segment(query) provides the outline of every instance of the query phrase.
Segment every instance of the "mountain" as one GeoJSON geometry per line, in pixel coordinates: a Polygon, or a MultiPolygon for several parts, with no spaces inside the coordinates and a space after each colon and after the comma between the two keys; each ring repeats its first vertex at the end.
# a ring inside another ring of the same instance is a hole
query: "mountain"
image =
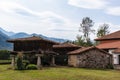
{"type": "Polygon", "coordinates": [[[33,36],[39,36],[45,39],[52,40],[53,41],[62,43],[68,41],[67,39],[63,39],[50,37],[47,37],[40,34],[32,33],[34,34],[29,34],[23,32],[17,33],[9,37],[13,39],[16,38],[21,38],[33,36]]]}
{"type": "Polygon", "coordinates": [[[9,36],[16,34],[15,33],[11,31],[9,32],[5,30],[0,27],[0,31],[5,34],[9,36]]]}
{"type": "Polygon", "coordinates": [[[6,40],[10,39],[7,35],[0,31],[0,49],[6,49],[11,50],[12,48],[12,44],[6,42],[6,40]]]}
{"type": "Polygon", "coordinates": [[[68,41],[67,39],[63,39],[50,37],[47,37],[43,35],[34,33],[35,34],[28,34],[24,32],[21,32],[17,33],[5,31],[4,29],[0,28],[0,49],[4,49],[11,50],[13,46],[12,45],[11,43],[6,42],[6,40],[18,38],[21,38],[33,36],[39,36],[45,39],[52,40],[53,41],[62,43],[68,41]]]}
{"type": "Polygon", "coordinates": [[[20,33],[17,33],[13,35],[9,36],[9,37],[13,39],[18,38],[22,38],[32,36],[28,34],[23,32],[18,32],[20,33]]]}
{"type": "Polygon", "coordinates": [[[52,37],[47,37],[43,35],[34,33],[32,34],[28,34],[24,32],[15,33],[11,31],[10,32],[5,30],[4,29],[0,27],[0,31],[3,33],[5,33],[3,34],[12,39],[19,38],[29,37],[34,35],[35,36],[39,36],[45,39],[52,40],[53,41],[62,43],[68,41],[67,39],[56,38],[52,37]]]}
{"type": "Polygon", "coordinates": [[[47,37],[42,35],[38,35],[41,37],[45,39],[47,39],[53,41],[62,43],[70,40],[67,39],[64,39],[51,37],[47,37]]]}

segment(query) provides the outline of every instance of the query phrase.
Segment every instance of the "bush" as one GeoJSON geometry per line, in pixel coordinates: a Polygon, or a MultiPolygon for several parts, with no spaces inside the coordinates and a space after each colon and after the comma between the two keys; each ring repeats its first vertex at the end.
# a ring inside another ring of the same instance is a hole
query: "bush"
{"type": "Polygon", "coordinates": [[[0,60],[9,60],[10,58],[10,52],[6,50],[0,50],[0,60]]]}
{"type": "Polygon", "coordinates": [[[17,70],[24,70],[25,68],[25,67],[22,60],[23,59],[23,55],[20,51],[20,53],[18,53],[17,58],[17,70]]]}
{"type": "Polygon", "coordinates": [[[17,70],[24,70],[25,69],[23,63],[22,64],[22,59],[23,58],[19,57],[17,59],[17,68],[16,66],[17,70]]]}
{"type": "Polygon", "coordinates": [[[37,66],[33,64],[31,64],[27,66],[26,69],[29,70],[37,70],[37,66]]]}
{"type": "Polygon", "coordinates": [[[106,68],[110,69],[114,69],[113,65],[111,64],[109,64],[106,68]]]}

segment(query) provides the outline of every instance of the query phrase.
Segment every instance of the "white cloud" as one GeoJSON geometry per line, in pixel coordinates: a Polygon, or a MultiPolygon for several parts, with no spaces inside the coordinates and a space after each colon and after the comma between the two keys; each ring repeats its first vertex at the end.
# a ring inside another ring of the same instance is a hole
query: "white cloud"
{"type": "Polygon", "coordinates": [[[120,16],[120,6],[116,6],[118,7],[108,7],[110,8],[106,9],[106,13],[112,15],[116,16],[120,16]]]}
{"type": "Polygon", "coordinates": [[[108,2],[105,1],[107,0],[69,0],[68,4],[70,4],[70,5],[82,8],[93,9],[103,9],[105,6],[106,8],[106,6],[108,2]]]}
{"type": "MultiPolygon", "coordinates": [[[[4,28],[5,30],[17,32],[21,32],[21,31],[29,33],[37,33],[42,34],[47,36],[56,37],[65,38],[69,39],[74,40],[77,34],[81,34],[78,32],[79,26],[79,22],[77,23],[67,19],[59,14],[52,11],[44,10],[39,12],[39,11],[40,10],[36,11],[30,7],[28,9],[28,7],[25,2],[24,5],[19,2],[20,3],[16,2],[21,0],[17,0],[14,2],[12,2],[8,0],[3,0],[1,1],[0,2],[0,27],[4,28]]],[[[105,7],[104,11],[105,10],[106,10],[105,4],[108,4],[104,1],[106,0],[91,0],[93,1],[87,0],[69,0],[69,4],[74,6],[82,8],[95,9],[101,9],[105,7]]],[[[120,28],[119,26],[115,25],[115,26],[111,24],[113,26],[111,30],[114,31],[120,28]],[[115,27],[116,26],[118,27],[115,27]]],[[[37,7],[39,7],[38,5],[37,7]]]]}
{"type": "Polygon", "coordinates": [[[25,6],[15,2],[7,2],[9,1],[5,2],[3,1],[1,2],[0,3],[0,23],[1,21],[0,25],[3,28],[9,31],[19,32],[36,33],[37,33],[53,37],[58,37],[62,38],[73,39],[73,36],[77,37],[75,35],[77,34],[77,30],[76,30],[78,27],[76,29],[73,22],[67,19],[62,16],[51,11],[47,11],[41,12],[34,11],[30,9],[25,6]],[[64,30],[60,32],[56,31],[55,32],[55,28],[57,30],[64,30]]]}
{"type": "Polygon", "coordinates": [[[110,32],[114,32],[119,30],[120,28],[120,24],[117,25],[112,23],[108,23],[110,27],[110,32]]]}
{"type": "MultiPolygon", "coordinates": [[[[88,9],[103,9],[101,10],[107,14],[115,16],[120,16],[120,6],[112,6],[113,2],[114,1],[100,0],[68,0],[68,4],[76,7],[88,9]]],[[[116,4],[116,1],[113,3],[116,4]]]]}

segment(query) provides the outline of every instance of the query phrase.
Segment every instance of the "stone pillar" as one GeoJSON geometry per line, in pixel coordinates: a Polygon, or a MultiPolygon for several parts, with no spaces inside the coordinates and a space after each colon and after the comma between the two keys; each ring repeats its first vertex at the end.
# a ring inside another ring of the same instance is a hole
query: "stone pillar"
{"type": "Polygon", "coordinates": [[[55,56],[53,55],[52,57],[51,66],[56,66],[55,61],[55,56]]]}
{"type": "Polygon", "coordinates": [[[14,69],[15,67],[15,55],[11,55],[11,65],[14,69]]]}
{"type": "Polygon", "coordinates": [[[38,69],[42,69],[41,60],[41,58],[42,54],[36,54],[37,58],[37,67],[38,69]]]}

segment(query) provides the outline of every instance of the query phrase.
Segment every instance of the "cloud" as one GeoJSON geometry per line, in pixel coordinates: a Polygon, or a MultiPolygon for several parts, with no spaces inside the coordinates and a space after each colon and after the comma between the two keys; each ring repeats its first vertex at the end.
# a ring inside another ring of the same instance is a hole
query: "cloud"
{"type": "Polygon", "coordinates": [[[120,6],[116,6],[118,7],[110,7],[106,9],[106,13],[112,15],[116,16],[120,16],[120,6]]]}
{"type": "Polygon", "coordinates": [[[0,13],[1,11],[0,16],[0,26],[4,26],[2,27],[7,30],[16,32],[20,32],[35,33],[41,34],[53,37],[58,37],[62,38],[73,39],[73,35],[74,36],[76,37],[77,31],[75,32],[74,30],[78,29],[74,27],[77,25],[74,25],[75,23],[60,15],[54,12],[50,11],[46,11],[38,12],[30,9],[25,6],[20,4],[21,3],[12,2],[6,1],[8,2],[3,1],[1,2],[0,3],[0,13]],[[71,29],[71,33],[70,31],[71,29]],[[57,31],[58,30],[60,31],[57,31]]]}
{"type": "Polygon", "coordinates": [[[105,1],[107,0],[69,0],[68,3],[69,4],[73,6],[82,8],[91,9],[103,9],[105,7],[107,7],[105,6],[109,3],[105,1]]]}
{"type": "Polygon", "coordinates": [[[53,23],[53,22],[57,24],[58,23],[63,23],[63,24],[68,22],[68,20],[61,16],[55,13],[50,11],[38,12],[32,10],[27,8],[24,6],[14,2],[1,2],[0,5],[0,10],[1,10],[7,13],[12,14],[19,16],[20,16],[24,17],[22,16],[35,17],[36,19],[36,16],[39,20],[44,22],[45,21],[52,23],[53,23]]]}
{"type": "Polygon", "coordinates": [[[120,24],[117,25],[109,22],[110,23],[108,23],[110,27],[109,30],[110,28],[110,32],[114,32],[119,30],[120,28],[120,24]]]}
{"type": "Polygon", "coordinates": [[[107,0],[91,0],[93,1],[89,0],[68,0],[68,4],[73,6],[76,7],[87,9],[102,9],[103,12],[110,15],[116,16],[120,16],[120,6],[114,6],[113,3],[116,4],[116,1],[112,1],[112,0],[108,2],[107,0]]]}
{"type": "Polygon", "coordinates": [[[74,32],[72,31],[78,31],[78,28],[77,30],[67,29],[52,29],[52,31],[57,31],[62,32],[60,31],[65,32],[63,31],[72,32],[70,31],[74,32]]]}

